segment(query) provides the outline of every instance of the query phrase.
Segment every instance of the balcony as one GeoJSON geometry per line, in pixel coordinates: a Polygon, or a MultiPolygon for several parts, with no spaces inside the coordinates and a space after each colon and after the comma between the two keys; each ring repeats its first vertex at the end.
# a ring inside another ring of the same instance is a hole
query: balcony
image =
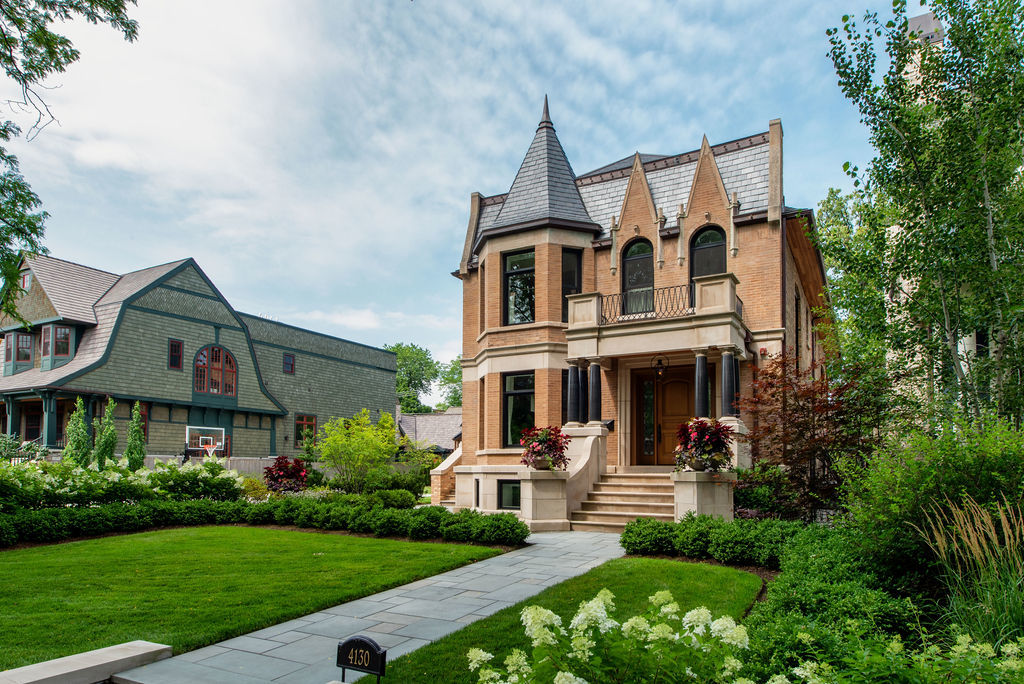
{"type": "Polygon", "coordinates": [[[689,284],[612,294],[590,293],[569,296],[569,319],[567,331],[570,358],[609,356],[719,346],[743,349],[746,330],[743,320],[743,302],[736,294],[737,278],[728,273],[696,278],[689,284]]]}

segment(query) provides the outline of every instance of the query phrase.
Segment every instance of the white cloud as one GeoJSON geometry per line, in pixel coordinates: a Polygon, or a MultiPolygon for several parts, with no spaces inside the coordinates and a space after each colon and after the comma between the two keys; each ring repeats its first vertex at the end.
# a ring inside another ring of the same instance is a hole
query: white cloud
{"type": "Polygon", "coordinates": [[[314,2],[177,0],[173,3],[144,3],[134,11],[142,25],[138,42],[128,45],[110,28],[74,24],[68,32],[83,55],[46,95],[60,120],[31,143],[15,145],[28,176],[52,215],[46,240],[55,255],[122,272],[191,254],[238,309],[276,312],[282,319],[375,344],[405,340],[428,346],[438,358],[452,358],[460,348],[461,288],[448,274],[459,262],[472,190],[489,194],[507,191],[533,134],[544,93],[549,94],[556,127],[576,172],[585,172],[635,151],[670,153],[696,148],[704,131],[715,142],[766,129],[768,119],[782,115],[786,130],[787,202],[812,207],[828,184],[845,184],[839,165],[866,153],[856,117],[835,89],[823,31],[839,19],[826,3],[774,4],[768,10],[743,0],[604,2],[314,2]]]}

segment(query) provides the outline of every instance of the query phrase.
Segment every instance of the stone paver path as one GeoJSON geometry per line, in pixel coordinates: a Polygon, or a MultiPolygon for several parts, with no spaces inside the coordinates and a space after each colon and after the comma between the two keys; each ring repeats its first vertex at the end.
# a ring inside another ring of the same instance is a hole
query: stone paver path
{"type": "MultiPolygon", "coordinates": [[[[115,675],[112,681],[121,684],[226,684],[265,682],[288,684],[320,684],[341,679],[341,669],[336,667],[337,642],[358,634],[371,638],[388,651],[389,661],[537,593],[545,588],[586,571],[623,554],[618,535],[592,532],[556,532],[531,535],[526,547],[428,578],[139,668],[115,675]]],[[[357,673],[348,670],[346,682],[356,681],[357,673]]]]}

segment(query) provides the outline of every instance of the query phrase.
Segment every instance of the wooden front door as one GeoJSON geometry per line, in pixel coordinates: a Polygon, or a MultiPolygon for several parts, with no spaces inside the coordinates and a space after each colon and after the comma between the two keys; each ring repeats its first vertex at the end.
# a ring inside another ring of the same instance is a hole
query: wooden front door
{"type": "Polygon", "coordinates": [[[675,465],[674,450],[677,444],[676,433],[680,424],[693,418],[693,405],[694,395],[692,369],[670,369],[659,379],[653,371],[635,372],[633,378],[633,456],[631,460],[634,465],[675,465]]]}

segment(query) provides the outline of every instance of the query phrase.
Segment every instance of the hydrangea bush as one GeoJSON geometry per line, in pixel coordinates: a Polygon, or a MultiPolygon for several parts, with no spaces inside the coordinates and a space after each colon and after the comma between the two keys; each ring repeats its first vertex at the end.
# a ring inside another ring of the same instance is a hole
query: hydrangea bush
{"type": "Polygon", "coordinates": [[[157,462],[154,469],[131,470],[126,459],[109,464],[101,471],[95,463],[84,468],[68,458],[56,463],[37,461],[18,463],[0,460],[0,512],[67,506],[81,506],[115,502],[134,502],[150,499],[182,500],[203,498],[219,500],[237,500],[242,494],[241,479],[235,471],[227,470],[222,459],[206,458],[202,464],[189,462],[184,465],[157,462]]]}
{"type": "Polygon", "coordinates": [[[527,606],[520,614],[525,633],[531,639],[532,655],[516,649],[503,660],[504,667],[492,666],[493,655],[477,648],[468,651],[469,669],[478,672],[479,682],[500,683],[552,682],[558,684],[580,684],[603,682],[667,682],[672,681],[733,682],[744,665],[740,657],[748,646],[747,629],[726,615],[715,620],[708,608],[700,607],[683,614],[669,591],[660,591],[649,598],[650,605],[645,612],[621,622],[613,619],[614,595],[604,588],[593,599],[583,602],[566,629],[560,616],[540,606],[527,606]]]}

